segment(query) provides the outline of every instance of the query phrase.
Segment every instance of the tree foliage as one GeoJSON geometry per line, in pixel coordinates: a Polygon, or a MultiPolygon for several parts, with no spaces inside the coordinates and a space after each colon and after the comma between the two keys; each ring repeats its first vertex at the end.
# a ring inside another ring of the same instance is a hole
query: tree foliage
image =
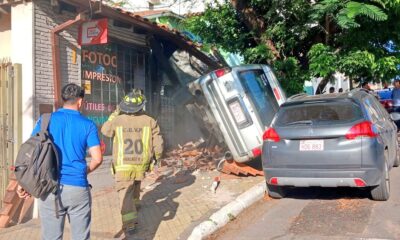
{"type": "Polygon", "coordinates": [[[191,32],[195,33],[202,37],[202,40],[207,43],[221,45],[226,50],[235,53],[242,53],[246,51],[246,47],[249,44],[250,34],[245,28],[239,19],[234,8],[227,2],[223,5],[217,4],[217,8],[211,8],[211,6],[206,10],[202,16],[196,16],[188,19],[185,24],[191,32]]]}
{"type": "Polygon", "coordinates": [[[320,43],[313,45],[308,53],[309,60],[310,62],[309,67],[309,71],[312,76],[325,78],[330,76],[330,75],[334,74],[337,69],[336,62],[337,64],[337,55],[335,55],[330,47],[320,43]]]}
{"type": "Polygon", "coordinates": [[[334,73],[340,71],[356,82],[361,81],[387,82],[399,73],[399,66],[400,21],[400,0],[251,0],[226,0],[221,4],[216,3],[206,9],[203,15],[192,18],[186,21],[186,25],[192,32],[201,36],[204,42],[217,45],[228,51],[242,54],[247,63],[268,63],[274,66],[282,84],[288,90],[289,94],[302,91],[302,86],[305,80],[311,77],[322,77],[321,90],[331,80],[334,73]]]}

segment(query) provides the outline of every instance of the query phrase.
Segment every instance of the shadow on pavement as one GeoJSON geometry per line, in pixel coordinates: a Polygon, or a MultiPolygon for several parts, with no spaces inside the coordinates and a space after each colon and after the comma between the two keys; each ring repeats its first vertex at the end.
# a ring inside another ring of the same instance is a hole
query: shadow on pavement
{"type": "Polygon", "coordinates": [[[139,209],[139,213],[137,234],[129,239],[163,239],[162,234],[169,234],[164,231],[158,231],[161,223],[173,219],[176,215],[179,205],[177,198],[182,194],[179,190],[191,185],[195,182],[196,177],[191,174],[191,172],[184,171],[181,175],[179,172],[174,176],[169,177],[153,184],[154,188],[144,194],[141,198],[141,206],[139,209]]]}
{"type": "Polygon", "coordinates": [[[349,199],[365,199],[370,198],[370,193],[369,188],[362,189],[360,188],[341,187],[335,188],[312,187],[308,188],[292,188],[288,187],[286,198],[300,199],[315,200],[335,200],[344,198],[349,199]]]}

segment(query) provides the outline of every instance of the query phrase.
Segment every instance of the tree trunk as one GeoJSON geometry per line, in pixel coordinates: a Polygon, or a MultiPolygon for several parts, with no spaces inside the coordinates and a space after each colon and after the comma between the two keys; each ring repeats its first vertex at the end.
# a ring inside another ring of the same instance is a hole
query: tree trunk
{"type": "Polygon", "coordinates": [[[330,79],[330,76],[326,76],[328,77],[323,78],[320,83],[319,83],[317,88],[315,92],[316,95],[324,93],[323,92],[323,91],[328,83],[330,79]]]}
{"type": "Polygon", "coordinates": [[[329,45],[330,29],[330,16],[327,14],[326,13],[325,20],[325,29],[326,33],[325,38],[325,44],[328,45],[329,45]]]}
{"type": "Polygon", "coordinates": [[[248,2],[250,1],[246,0],[231,0],[231,1],[232,6],[237,10],[237,12],[241,14],[239,15],[245,25],[248,29],[250,31],[255,33],[256,34],[256,38],[254,39],[258,44],[263,43],[270,49],[273,54],[275,58],[280,58],[280,55],[273,42],[271,39],[267,39],[265,42],[261,40],[262,36],[266,29],[265,22],[264,18],[262,16],[258,15],[256,11],[251,7],[249,7],[248,2]]]}

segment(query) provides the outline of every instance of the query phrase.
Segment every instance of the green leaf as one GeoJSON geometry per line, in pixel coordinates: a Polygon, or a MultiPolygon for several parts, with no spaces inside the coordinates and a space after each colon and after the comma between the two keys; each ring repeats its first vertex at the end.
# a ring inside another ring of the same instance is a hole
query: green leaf
{"type": "Polygon", "coordinates": [[[353,19],[358,16],[362,15],[366,16],[375,21],[384,21],[388,18],[387,14],[382,11],[382,9],[376,6],[370,4],[355,2],[356,1],[351,1],[346,4],[346,6],[347,16],[351,19],[353,19]]]}

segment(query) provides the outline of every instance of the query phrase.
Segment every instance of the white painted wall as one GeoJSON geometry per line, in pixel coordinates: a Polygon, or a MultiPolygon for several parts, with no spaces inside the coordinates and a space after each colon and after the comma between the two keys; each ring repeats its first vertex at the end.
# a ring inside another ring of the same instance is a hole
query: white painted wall
{"type": "MultiPolygon", "coordinates": [[[[329,92],[329,88],[334,86],[336,94],[338,92],[339,88],[343,88],[343,91],[346,92],[350,90],[350,84],[349,80],[344,74],[337,72],[333,75],[335,79],[333,83],[328,83],[325,88],[325,93],[328,94],[329,92]]],[[[323,78],[314,78],[306,84],[304,85],[307,86],[312,86],[314,94],[315,94],[316,91],[318,86],[322,79],[323,78]]]]}
{"type": "MultiPolygon", "coordinates": [[[[201,12],[203,11],[207,3],[213,2],[213,0],[158,0],[159,4],[154,5],[154,10],[161,9],[168,9],[178,14],[183,15],[183,14],[201,12]]],[[[149,0],[128,0],[128,4],[124,7],[128,10],[133,11],[144,11],[149,10],[149,3],[148,5],[149,0]]],[[[153,2],[158,2],[154,0],[153,2]]],[[[219,2],[223,2],[222,0],[219,2]]]]}
{"type": "Polygon", "coordinates": [[[32,131],[34,125],[33,112],[34,101],[33,88],[34,87],[33,68],[33,6],[32,2],[27,2],[24,4],[19,4],[12,6],[11,13],[11,59],[13,63],[18,63],[22,64],[22,110],[23,114],[22,123],[22,142],[28,139],[32,131]]]}
{"type": "Polygon", "coordinates": [[[11,46],[10,48],[11,42],[11,16],[10,14],[4,15],[6,14],[1,14],[0,17],[0,59],[5,58],[10,58],[11,56],[11,46]]]}

